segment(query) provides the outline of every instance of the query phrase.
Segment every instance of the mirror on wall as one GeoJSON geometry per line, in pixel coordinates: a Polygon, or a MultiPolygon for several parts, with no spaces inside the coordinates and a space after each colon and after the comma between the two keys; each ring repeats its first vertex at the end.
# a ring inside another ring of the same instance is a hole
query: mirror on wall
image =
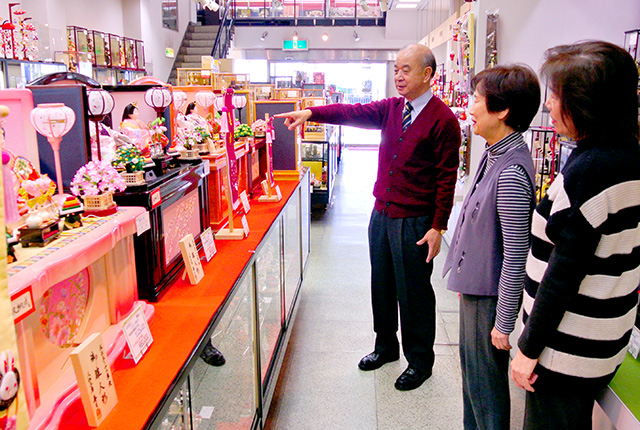
{"type": "Polygon", "coordinates": [[[173,30],[178,31],[178,7],[177,0],[162,0],[162,23],[163,27],[173,30]]]}

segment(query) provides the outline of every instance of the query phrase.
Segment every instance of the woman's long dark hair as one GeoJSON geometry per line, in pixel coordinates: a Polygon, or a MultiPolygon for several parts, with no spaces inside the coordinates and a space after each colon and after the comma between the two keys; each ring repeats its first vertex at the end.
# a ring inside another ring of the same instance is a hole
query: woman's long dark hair
{"type": "Polygon", "coordinates": [[[617,144],[633,142],[638,143],[639,135],[638,112],[638,72],[636,64],[628,52],[616,45],[601,41],[585,41],[574,44],[556,46],[546,51],[544,63],[541,70],[542,76],[547,79],[551,90],[557,95],[561,102],[561,111],[563,119],[570,119],[577,131],[579,140],[587,140],[600,143],[617,144]]]}

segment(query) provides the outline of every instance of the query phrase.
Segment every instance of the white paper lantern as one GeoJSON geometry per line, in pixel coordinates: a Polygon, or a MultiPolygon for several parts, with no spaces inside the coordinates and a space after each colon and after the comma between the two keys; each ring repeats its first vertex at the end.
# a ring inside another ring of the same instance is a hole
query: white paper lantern
{"type": "Polygon", "coordinates": [[[174,107],[176,111],[180,111],[185,105],[187,101],[187,96],[185,92],[181,91],[173,91],[173,99],[174,107]]]}
{"type": "Polygon", "coordinates": [[[209,91],[201,91],[197,93],[196,92],[195,99],[197,104],[206,110],[207,110],[213,105],[215,100],[215,96],[213,92],[209,91]]]}

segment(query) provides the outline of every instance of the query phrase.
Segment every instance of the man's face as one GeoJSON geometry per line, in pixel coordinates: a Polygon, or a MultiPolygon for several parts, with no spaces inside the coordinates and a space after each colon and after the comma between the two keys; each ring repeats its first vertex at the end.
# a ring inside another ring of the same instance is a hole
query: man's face
{"type": "Polygon", "coordinates": [[[423,94],[429,89],[429,82],[432,72],[430,67],[424,68],[422,65],[420,56],[408,50],[399,51],[395,64],[394,71],[394,80],[396,89],[400,95],[411,101],[423,94]]]}

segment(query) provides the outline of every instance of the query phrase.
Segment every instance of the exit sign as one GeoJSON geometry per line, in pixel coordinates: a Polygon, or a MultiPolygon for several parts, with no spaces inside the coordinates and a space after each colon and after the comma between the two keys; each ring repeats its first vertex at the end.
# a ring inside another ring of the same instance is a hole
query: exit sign
{"type": "Polygon", "coordinates": [[[283,50],[308,50],[308,41],[306,40],[283,40],[283,50]]]}

